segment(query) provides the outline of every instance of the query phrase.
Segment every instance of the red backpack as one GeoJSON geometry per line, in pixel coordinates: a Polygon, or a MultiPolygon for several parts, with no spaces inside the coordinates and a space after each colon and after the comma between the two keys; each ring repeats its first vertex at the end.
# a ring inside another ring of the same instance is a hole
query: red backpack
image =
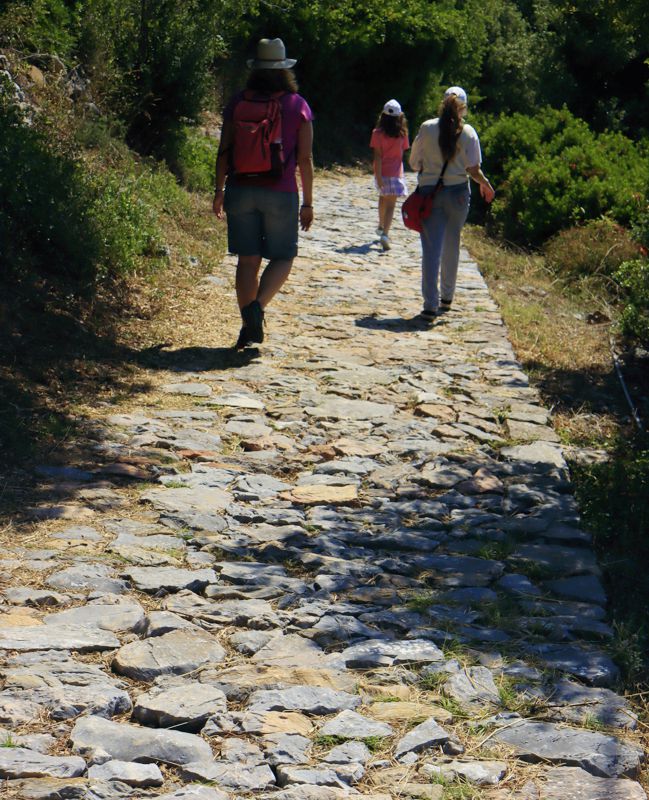
{"type": "Polygon", "coordinates": [[[231,149],[230,170],[236,177],[281,177],[284,166],[284,159],[282,147],[282,118],[280,98],[282,93],[264,96],[257,95],[251,91],[245,91],[233,109],[233,144],[231,149]]]}

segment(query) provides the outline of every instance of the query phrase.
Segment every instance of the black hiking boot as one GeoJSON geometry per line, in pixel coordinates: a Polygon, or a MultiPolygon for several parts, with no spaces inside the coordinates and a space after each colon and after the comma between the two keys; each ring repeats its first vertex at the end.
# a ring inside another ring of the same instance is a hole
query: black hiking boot
{"type": "Polygon", "coordinates": [[[264,321],[264,313],[259,302],[256,300],[241,309],[241,314],[244,322],[244,326],[247,330],[250,342],[262,344],[264,337],[263,325],[264,321]]]}
{"type": "Polygon", "coordinates": [[[252,343],[249,332],[245,324],[241,329],[238,339],[233,348],[238,351],[242,350],[251,345],[252,343]]]}

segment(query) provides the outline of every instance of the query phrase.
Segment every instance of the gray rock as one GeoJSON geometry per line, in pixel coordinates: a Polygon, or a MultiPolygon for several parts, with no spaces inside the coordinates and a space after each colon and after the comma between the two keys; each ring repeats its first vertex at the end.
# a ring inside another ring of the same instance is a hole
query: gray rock
{"type": "Polygon", "coordinates": [[[20,747],[46,754],[50,751],[56,742],[55,738],[48,734],[31,734],[21,735],[12,730],[0,728],[0,747],[11,745],[20,747]]]}
{"type": "MultiPolygon", "coordinates": [[[[252,599],[248,600],[232,600],[218,603],[214,602],[201,606],[198,614],[192,615],[196,618],[202,619],[219,626],[233,626],[264,630],[272,628],[277,628],[280,624],[280,619],[268,601],[259,599],[252,599]]],[[[175,607],[171,600],[165,604],[171,609],[175,607]]]]}
{"type": "Polygon", "coordinates": [[[257,664],[289,666],[313,666],[323,659],[323,650],[314,642],[310,641],[299,635],[295,634],[281,635],[274,636],[268,643],[258,650],[251,660],[257,664]]]}
{"type": "Polygon", "coordinates": [[[301,766],[281,765],[277,767],[277,781],[279,786],[284,787],[296,784],[308,784],[318,786],[338,787],[347,789],[349,785],[342,780],[334,769],[325,767],[313,767],[301,766]]]}
{"type": "Polygon", "coordinates": [[[605,591],[600,581],[595,575],[573,577],[550,581],[545,582],[545,587],[558,596],[574,600],[602,605],[605,605],[607,600],[605,591]]]}
{"type": "Polygon", "coordinates": [[[337,764],[365,764],[371,759],[372,754],[367,745],[359,741],[348,741],[332,748],[326,756],[322,759],[324,763],[337,764]]]}
{"type": "Polygon", "coordinates": [[[128,578],[138,590],[152,594],[155,594],[161,590],[168,592],[177,592],[185,589],[190,591],[199,592],[207,586],[216,583],[218,579],[213,569],[204,569],[192,570],[169,567],[133,567],[123,572],[124,577],[128,578]]]}
{"type": "Polygon", "coordinates": [[[588,687],[569,680],[563,679],[548,690],[546,703],[553,718],[584,725],[585,721],[592,720],[607,727],[614,727],[623,729],[634,730],[637,726],[637,717],[630,708],[626,700],[609,689],[588,687]]]}
{"type": "Polygon", "coordinates": [[[410,753],[417,753],[422,751],[445,743],[449,738],[449,734],[437,724],[433,717],[411,729],[404,737],[398,741],[395,751],[395,758],[399,761],[403,761],[410,753]]]}
{"type": "Polygon", "coordinates": [[[56,592],[44,589],[34,589],[30,587],[9,587],[3,590],[3,594],[8,603],[20,606],[47,607],[65,606],[71,602],[71,598],[56,592]]]}
{"type": "Polygon", "coordinates": [[[145,625],[145,611],[138,602],[130,598],[123,598],[118,595],[106,595],[84,605],[48,615],[43,620],[46,625],[64,625],[86,627],[96,627],[101,629],[115,632],[124,631],[141,632],[145,625]]]}
{"type": "Polygon", "coordinates": [[[239,652],[248,656],[253,655],[268,643],[273,638],[274,634],[266,631],[239,631],[229,636],[229,642],[232,647],[239,652]]]}
{"type": "Polygon", "coordinates": [[[444,693],[459,702],[462,706],[470,709],[475,706],[482,707],[486,705],[501,705],[500,696],[492,674],[488,668],[481,666],[467,668],[452,675],[443,686],[444,693]]]}
{"type": "Polygon", "coordinates": [[[598,574],[599,570],[594,553],[588,548],[572,548],[554,544],[550,545],[524,544],[518,546],[511,555],[509,560],[529,562],[547,569],[557,575],[579,575],[585,573],[598,574]]]}
{"type": "Polygon", "coordinates": [[[80,563],[74,566],[61,570],[50,575],[46,582],[49,586],[66,591],[82,591],[102,593],[122,594],[130,589],[128,583],[120,579],[113,577],[109,567],[100,564],[80,563]]]}
{"type": "Polygon", "coordinates": [[[557,467],[565,469],[567,466],[560,447],[543,441],[539,441],[531,444],[511,446],[502,448],[501,452],[504,457],[511,460],[557,467]]]}
{"type": "Polygon", "coordinates": [[[183,787],[171,793],[157,796],[157,800],[228,800],[227,794],[215,788],[196,784],[187,786],[183,787]]]}
{"type": "Polygon", "coordinates": [[[390,725],[369,719],[351,710],[344,710],[328,722],[320,729],[319,734],[323,736],[334,736],[349,739],[365,739],[371,737],[384,737],[391,736],[395,733],[390,725]]]}
{"type": "Polygon", "coordinates": [[[340,653],[332,656],[331,660],[349,668],[359,669],[413,662],[421,663],[441,661],[444,657],[442,652],[434,643],[420,639],[416,639],[408,641],[387,641],[376,639],[366,641],[347,648],[340,653]]]}
{"type": "Polygon", "coordinates": [[[305,412],[310,416],[320,419],[351,420],[369,420],[383,418],[388,419],[394,416],[395,410],[394,405],[390,404],[377,403],[369,401],[344,399],[337,396],[324,396],[316,406],[306,406],[305,412]]]}
{"type": "Polygon", "coordinates": [[[160,388],[164,393],[187,395],[198,397],[209,397],[212,393],[212,388],[206,384],[186,382],[188,383],[181,383],[165,384],[160,388]]]}
{"type": "Polygon", "coordinates": [[[8,780],[36,777],[55,777],[60,778],[82,776],[86,769],[86,762],[80,757],[59,757],[46,755],[32,750],[20,747],[5,747],[0,749],[0,777],[8,780]]]}
{"type": "Polygon", "coordinates": [[[27,655],[2,669],[5,690],[15,695],[31,699],[48,708],[53,719],[66,719],[86,713],[109,717],[131,711],[131,701],[121,682],[113,680],[96,665],[77,661],[64,654],[46,652],[27,655]]]}
{"type": "Polygon", "coordinates": [[[17,797],[21,800],[92,800],[88,794],[88,784],[85,778],[36,778],[28,779],[7,781],[5,785],[10,797],[17,797]]]}
{"type": "Polygon", "coordinates": [[[640,784],[628,779],[605,778],[595,777],[582,769],[577,767],[556,767],[545,772],[542,790],[541,800],[646,800],[646,795],[640,784]]]}
{"type": "Polygon", "coordinates": [[[285,491],[291,488],[289,484],[285,482],[268,475],[247,475],[237,479],[233,486],[233,492],[237,500],[245,500],[252,501],[265,499],[277,496],[281,491],[285,491]]]}
{"type": "Polygon", "coordinates": [[[532,582],[527,576],[518,574],[510,573],[502,577],[497,583],[497,587],[503,591],[509,594],[526,597],[533,596],[537,596],[541,594],[541,590],[536,586],[532,582]]]}
{"type": "Polygon", "coordinates": [[[594,686],[607,686],[614,685],[619,675],[619,670],[609,656],[598,650],[582,648],[575,645],[549,644],[544,644],[529,647],[529,652],[539,659],[547,667],[566,672],[585,681],[594,686]]]}
{"type": "Polygon", "coordinates": [[[266,735],[263,740],[263,745],[266,759],[271,766],[277,766],[281,764],[303,764],[309,761],[309,750],[311,746],[311,741],[307,738],[299,734],[283,733],[266,735]]]}
{"type": "Polygon", "coordinates": [[[151,503],[155,509],[162,513],[168,513],[174,515],[187,513],[193,515],[204,513],[209,514],[225,510],[232,501],[231,495],[221,489],[197,487],[184,489],[173,488],[169,489],[154,489],[140,496],[142,501],[151,503]]]}
{"type": "Polygon", "coordinates": [[[266,711],[301,711],[308,714],[319,715],[326,715],[346,709],[356,708],[361,702],[360,697],[345,692],[326,688],[307,686],[294,686],[286,689],[260,690],[251,693],[248,709],[251,713],[258,713],[266,711]]]}
{"type": "Polygon", "coordinates": [[[185,765],[181,771],[181,775],[184,780],[196,780],[213,782],[231,791],[246,792],[261,791],[275,786],[275,775],[267,764],[215,762],[207,761],[185,765]]]}
{"type": "Polygon", "coordinates": [[[433,764],[424,764],[421,770],[423,774],[433,777],[440,776],[444,779],[451,782],[460,779],[479,786],[490,786],[497,785],[504,777],[507,771],[507,763],[500,761],[451,761],[447,763],[433,764]]]}
{"type": "Polygon", "coordinates": [[[149,682],[162,675],[181,675],[191,672],[204,665],[221,663],[225,658],[225,651],[217,641],[207,633],[199,634],[189,631],[180,630],[142,641],[133,642],[122,647],[115,656],[111,667],[118,673],[134,679],[149,682]]]}
{"type": "Polygon", "coordinates": [[[9,724],[15,727],[35,722],[42,717],[45,710],[42,706],[32,700],[25,697],[13,696],[6,692],[0,693],[0,723],[5,724],[9,724]]]}
{"type": "Polygon", "coordinates": [[[635,745],[627,744],[612,736],[590,731],[574,729],[547,722],[529,722],[524,720],[513,725],[495,731],[493,738],[501,742],[511,745],[518,756],[524,760],[535,762],[542,761],[580,767],[593,775],[604,777],[631,777],[637,775],[644,757],[643,750],[635,745]]]}
{"type": "Polygon", "coordinates": [[[224,694],[220,689],[191,680],[184,680],[176,685],[156,687],[138,697],[133,710],[133,719],[143,724],[157,727],[174,728],[193,732],[201,729],[209,717],[227,711],[227,702],[224,694]]]}
{"type": "Polygon", "coordinates": [[[154,764],[145,764],[115,760],[111,760],[103,764],[91,766],[88,772],[88,776],[91,780],[106,781],[118,781],[133,787],[143,788],[162,785],[164,781],[162,774],[158,766],[154,764]]]}
{"type": "Polygon", "coordinates": [[[74,749],[79,752],[101,748],[116,760],[129,761],[150,761],[178,765],[212,760],[212,752],[209,744],[197,735],[175,731],[151,729],[107,720],[93,716],[79,718],[70,734],[74,749]]]}
{"type": "Polygon", "coordinates": [[[110,632],[92,628],[77,628],[76,626],[59,624],[36,626],[0,628],[0,651],[68,650],[82,652],[94,652],[114,649],[119,647],[119,640],[110,632]]]}
{"type": "Polygon", "coordinates": [[[203,631],[200,627],[189,621],[173,613],[166,611],[153,611],[147,616],[144,634],[147,637],[152,637],[161,636],[167,633],[178,630],[195,631],[203,631]]]}

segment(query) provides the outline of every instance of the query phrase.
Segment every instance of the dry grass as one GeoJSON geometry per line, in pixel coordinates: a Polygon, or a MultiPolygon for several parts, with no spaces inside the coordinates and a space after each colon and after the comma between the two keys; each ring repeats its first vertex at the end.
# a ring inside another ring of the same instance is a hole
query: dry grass
{"type": "Polygon", "coordinates": [[[478,228],[467,227],[464,239],[473,257],[477,260],[503,316],[513,347],[525,370],[540,390],[546,403],[554,413],[554,424],[565,442],[606,447],[620,427],[620,419],[626,412],[622,405],[610,352],[609,337],[613,313],[602,286],[585,281],[569,286],[547,268],[542,257],[497,245],[478,228]]]}

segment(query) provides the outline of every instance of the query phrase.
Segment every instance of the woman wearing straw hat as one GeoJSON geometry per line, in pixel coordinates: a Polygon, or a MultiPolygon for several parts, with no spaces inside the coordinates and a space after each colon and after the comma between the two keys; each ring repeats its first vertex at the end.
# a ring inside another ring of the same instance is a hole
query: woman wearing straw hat
{"type": "Polygon", "coordinates": [[[236,94],[226,106],[220,145],[216,163],[216,180],[213,210],[218,218],[227,217],[229,251],[237,255],[236,292],[243,323],[235,348],[241,349],[264,340],[264,313],[268,304],[287,280],[297,253],[298,225],[306,232],[313,222],[313,169],[312,146],[313,140],[312,113],[306,101],[297,92],[297,85],[292,68],[297,61],[286,57],[284,44],[281,39],[261,39],[257,45],[255,57],[247,62],[251,71],[244,91],[236,94]],[[257,103],[260,108],[268,100],[267,109],[278,102],[281,115],[281,148],[283,164],[281,172],[245,174],[233,166],[232,153],[237,151],[235,139],[240,136],[237,117],[244,100],[250,105],[257,103]],[[295,169],[299,169],[302,192],[302,204],[300,204],[295,169]],[[260,279],[262,259],[269,259],[260,279]]]}
{"type": "Polygon", "coordinates": [[[421,234],[422,252],[422,290],[424,306],[420,317],[431,323],[440,311],[449,311],[453,300],[459,261],[460,233],[468,215],[470,199],[469,177],[479,184],[482,197],[490,204],[496,193],[481,169],[481,151],[478,136],[473,127],[463,122],[467,112],[467,94],[460,86],[452,86],[446,91],[439,109],[439,117],[423,122],[413,143],[409,160],[411,167],[419,173],[418,186],[422,193],[435,193],[432,212],[424,221],[421,234]]]}

